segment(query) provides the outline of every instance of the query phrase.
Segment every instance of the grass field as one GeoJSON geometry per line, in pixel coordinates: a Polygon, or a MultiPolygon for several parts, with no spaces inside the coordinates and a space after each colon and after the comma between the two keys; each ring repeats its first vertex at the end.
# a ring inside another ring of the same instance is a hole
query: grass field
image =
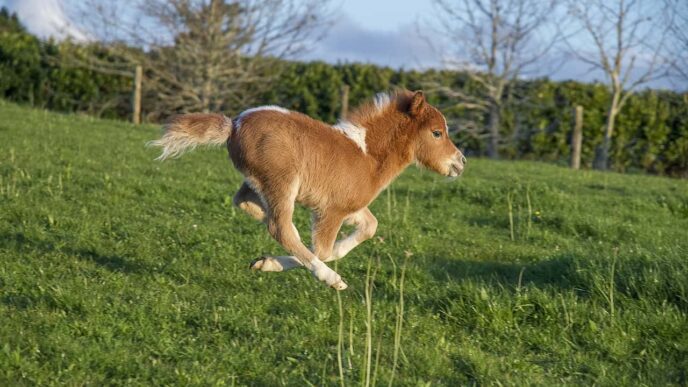
{"type": "MultiPolygon", "coordinates": [[[[156,152],[143,144],[158,135],[158,128],[31,110],[0,101],[0,385],[336,385],[681,385],[688,383],[688,181],[654,177],[569,170],[559,166],[526,162],[497,162],[471,158],[465,176],[454,182],[411,168],[371,205],[380,222],[378,234],[337,264],[339,272],[351,287],[340,294],[315,281],[305,269],[282,273],[255,273],[247,268],[253,258],[282,252],[262,226],[231,206],[231,199],[241,180],[222,149],[199,151],[166,163],[153,162],[156,152]]],[[[309,214],[300,210],[295,221],[305,239],[309,240],[309,214]]]]}

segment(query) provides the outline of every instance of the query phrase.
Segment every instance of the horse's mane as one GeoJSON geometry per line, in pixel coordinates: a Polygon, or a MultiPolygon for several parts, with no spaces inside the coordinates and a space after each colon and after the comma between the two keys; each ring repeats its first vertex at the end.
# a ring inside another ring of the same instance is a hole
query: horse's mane
{"type": "Polygon", "coordinates": [[[354,124],[364,126],[368,122],[384,114],[387,114],[393,111],[406,111],[414,93],[405,89],[396,89],[389,92],[379,93],[374,97],[364,102],[355,108],[344,117],[345,120],[354,124]]]}
{"type": "MultiPolygon", "coordinates": [[[[399,89],[384,93],[378,93],[375,97],[364,102],[338,121],[332,128],[341,132],[348,137],[366,154],[368,150],[368,144],[372,138],[376,138],[375,134],[388,127],[385,123],[385,117],[392,118],[393,115],[407,111],[410,103],[413,97],[414,93],[404,89],[399,89]]],[[[376,143],[380,142],[379,138],[376,143]]]]}

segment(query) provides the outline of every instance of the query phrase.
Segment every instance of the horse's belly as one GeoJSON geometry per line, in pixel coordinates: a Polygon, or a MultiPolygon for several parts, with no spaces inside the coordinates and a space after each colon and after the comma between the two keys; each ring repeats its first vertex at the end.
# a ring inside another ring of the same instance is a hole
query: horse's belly
{"type": "Polygon", "coordinates": [[[354,186],[341,187],[341,189],[332,189],[332,187],[322,187],[322,189],[311,189],[315,187],[307,187],[301,186],[296,199],[297,203],[313,210],[337,210],[346,213],[353,213],[367,206],[371,200],[369,193],[354,186]]]}

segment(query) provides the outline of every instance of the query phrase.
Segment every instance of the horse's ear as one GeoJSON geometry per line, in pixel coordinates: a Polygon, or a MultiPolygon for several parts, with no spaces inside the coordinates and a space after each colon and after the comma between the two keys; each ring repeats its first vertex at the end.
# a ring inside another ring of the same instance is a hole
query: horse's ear
{"type": "Polygon", "coordinates": [[[420,91],[415,91],[412,97],[409,105],[408,112],[412,115],[416,115],[420,114],[425,107],[426,102],[425,97],[423,92],[419,90],[420,91]]]}

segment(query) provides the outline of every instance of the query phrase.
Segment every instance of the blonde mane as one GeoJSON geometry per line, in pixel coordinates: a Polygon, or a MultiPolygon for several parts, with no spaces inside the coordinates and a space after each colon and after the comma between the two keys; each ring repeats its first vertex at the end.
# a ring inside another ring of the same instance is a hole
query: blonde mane
{"type": "Polygon", "coordinates": [[[377,94],[372,98],[364,102],[353,110],[345,117],[345,121],[348,121],[356,125],[364,125],[374,119],[379,117],[384,114],[389,113],[392,106],[397,111],[404,111],[408,105],[414,93],[407,90],[398,89],[388,92],[382,92],[377,94]]]}
{"type": "Polygon", "coordinates": [[[368,149],[366,141],[366,134],[371,127],[370,123],[374,120],[393,111],[404,111],[408,105],[411,99],[413,94],[406,90],[397,90],[390,92],[382,92],[375,95],[375,97],[364,102],[336,123],[333,128],[346,136],[350,139],[360,148],[363,153],[367,153],[368,149]],[[389,109],[392,107],[396,108],[393,110],[389,109]]]}

